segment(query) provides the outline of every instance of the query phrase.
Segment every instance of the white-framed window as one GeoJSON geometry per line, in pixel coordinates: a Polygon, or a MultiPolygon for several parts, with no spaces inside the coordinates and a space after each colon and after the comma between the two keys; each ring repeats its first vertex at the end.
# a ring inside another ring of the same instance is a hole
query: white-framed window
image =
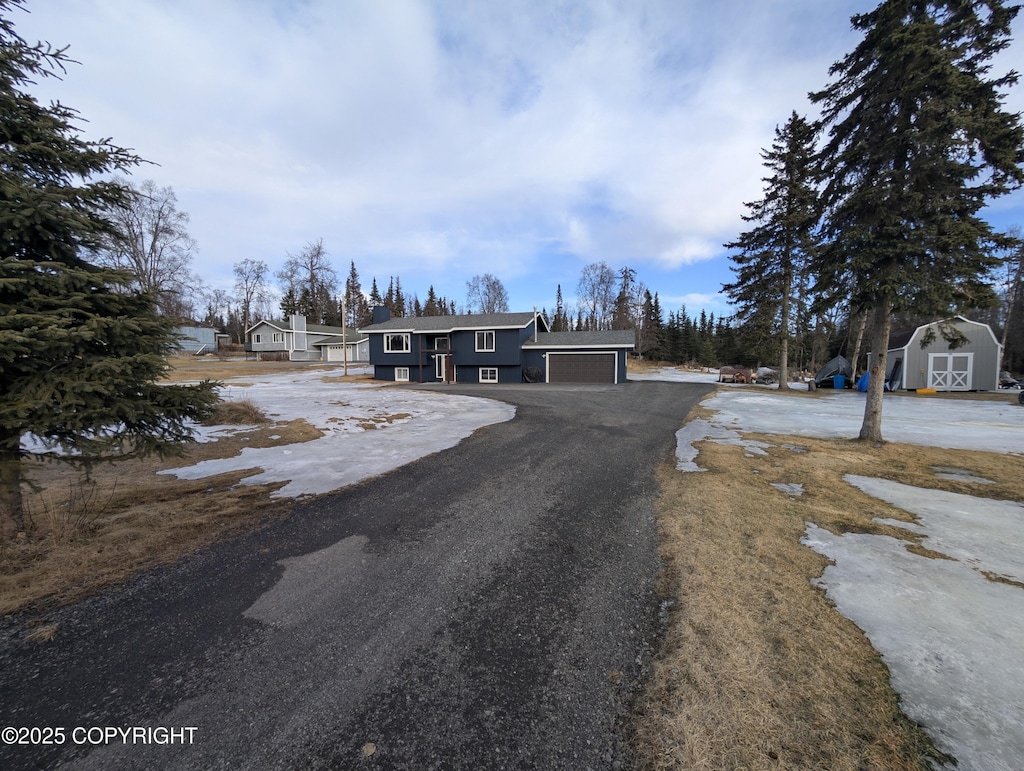
{"type": "Polygon", "coordinates": [[[438,337],[434,339],[434,350],[442,351],[446,351],[450,350],[450,338],[446,336],[442,337],[438,337]]]}
{"type": "Polygon", "coordinates": [[[409,372],[410,372],[408,367],[395,367],[395,382],[409,382],[410,378],[409,372]]]}
{"type": "Polygon", "coordinates": [[[475,352],[495,352],[495,331],[477,331],[475,338],[475,352]]]}
{"type": "Polygon", "coordinates": [[[498,383],[498,369],[490,367],[479,368],[479,383],[498,383]]]}
{"type": "Polygon", "coordinates": [[[284,333],[280,332],[275,332],[272,336],[272,343],[284,343],[284,333]]]}
{"type": "Polygon", "coordinates": [[[384,349],[386,353],[406,353],[410,352],[410,333],[390,333],[384,335],[384,349]]]}
{"type": "Polygon", "coordinates": [[[260,333],[256,333],[252,335],[252,342],[258,344],[262,342],[262,334],[260,333]]]}

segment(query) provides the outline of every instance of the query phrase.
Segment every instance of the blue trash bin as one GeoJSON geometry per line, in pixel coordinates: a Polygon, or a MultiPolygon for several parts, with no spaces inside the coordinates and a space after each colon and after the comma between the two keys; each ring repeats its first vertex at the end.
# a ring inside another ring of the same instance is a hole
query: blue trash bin
{"type": "Polygon", "coordinates": [[[846,386],[846,378],[844,374],[838,374],[833,377],[833,387],[836,389],[844,389],[846,386]]]}

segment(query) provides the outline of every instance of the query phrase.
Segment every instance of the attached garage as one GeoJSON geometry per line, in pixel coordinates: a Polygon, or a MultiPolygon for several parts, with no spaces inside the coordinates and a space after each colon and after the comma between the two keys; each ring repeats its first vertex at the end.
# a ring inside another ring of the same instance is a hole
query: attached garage
{"type": "Polygon", "coordinates": [[[626,359],[628,352],[634,348],[635,334],[632,330],[602,330],[604,331],[540,333],[522,344],[525,365],[542,374],[544,382],[553,383],[609,384],[625,383],[626,379],[626,359]]]}
{"type": "Polygon", "coordinates": [[[368,338],[354,336],[343,345],[340,341],[332,341],[321,345],[322,359],[329,362],[345,362],[345,351],[347,347],[347,363],[362,362],[367,362],[369,358],[368,338]]]}
{"type": "Polygon", "coordinates": [[[547,356],[547,383],[616,383],[616,352],[573,353],[549,352],[547,356]]]}

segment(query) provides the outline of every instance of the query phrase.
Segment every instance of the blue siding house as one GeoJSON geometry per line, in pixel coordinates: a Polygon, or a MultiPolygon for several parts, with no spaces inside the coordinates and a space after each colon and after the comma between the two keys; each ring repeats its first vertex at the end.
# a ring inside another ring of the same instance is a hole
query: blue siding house
{"type": "Polygon", "coordinates": [[[626,355],[634,346],[634,333],[630,330],[623,331],[551,333],[543,316],[536,313],[514,313],[394,318],[383,308],[374,308],[374,324],[359,330],[369,338],[369,358],[377,380],[402,382],[516,383],[525,382],[585,382],[620,383],[626,381],[626,355]]]}

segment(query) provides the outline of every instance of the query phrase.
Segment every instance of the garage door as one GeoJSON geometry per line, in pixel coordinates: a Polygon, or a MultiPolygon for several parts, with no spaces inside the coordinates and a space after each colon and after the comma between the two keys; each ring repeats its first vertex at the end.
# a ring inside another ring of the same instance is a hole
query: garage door
{"type": "Polygon", "coordinates": [[[571,353],[548,353],[548,378],[550,383],[616,383],[616,353],[597,353],[593,354],[571,353]]]}

